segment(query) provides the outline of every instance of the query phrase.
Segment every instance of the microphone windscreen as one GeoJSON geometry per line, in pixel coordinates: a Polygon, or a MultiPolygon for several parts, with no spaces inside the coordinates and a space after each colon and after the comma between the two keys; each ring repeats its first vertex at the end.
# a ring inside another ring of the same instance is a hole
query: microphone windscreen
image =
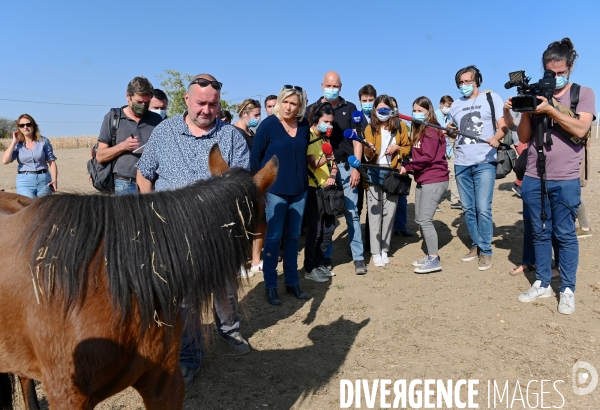
{"type": "Polygon", "coordinates": [[[326,138],[330,138],[332,134],[333,128],[334,127],[331,127],[327,129],[325,136],[326,138]]]}
{"type": "Polygon", "coordinates": [[[398,118],[408,121],[412,122],[413,121],[412,117],[398,113],[398,118]]]}
{"type": "Polygon", "coordinates": [[[321,148],[324,154],[329,156],[330,155],[333,153],[333,149],[330,143],[325,142],[325,143],[322,144],[321,148]]]}
{"type": "Polygon", "coordinates": [[[355,110],[352,114],[352,120],[355,124],[359,124],[362,122],[363,116],[362,112],[358,110],[355,110]]]}
{"type": "Polygon", "coordinates": [[[511,81],[507,81],[509,82],[506,82],[504,86],[506,90],[507,89],[510,89],[512,86],[511,81]]]}
{"type": "Polygon", "coordinates": [[[352,155],[348,157],[348,162],[351,167],[355,168],[359,168],[361,164],[357,157],[353,155],[352,155]]]}

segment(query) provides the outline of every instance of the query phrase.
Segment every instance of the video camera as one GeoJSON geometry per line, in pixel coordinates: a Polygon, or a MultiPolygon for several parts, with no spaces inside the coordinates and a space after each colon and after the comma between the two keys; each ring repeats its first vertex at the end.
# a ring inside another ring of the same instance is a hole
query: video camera
{"type": "Polygon", "coordinates": [[[509,82],[505,83],[505,88],[509,89],[516,86],[518,95],[512,98],[512,110],[516,112],[532,112],[536,110],[537,106],[540,101],[536,96],[543,96],[549,99],[552,97],[552,91],[556,86],[555,72],[549,70],[545,70],[544,77],[534,84],[528,84],[532,77],[527,77],[524,70],[509,73],[509,82]]]}

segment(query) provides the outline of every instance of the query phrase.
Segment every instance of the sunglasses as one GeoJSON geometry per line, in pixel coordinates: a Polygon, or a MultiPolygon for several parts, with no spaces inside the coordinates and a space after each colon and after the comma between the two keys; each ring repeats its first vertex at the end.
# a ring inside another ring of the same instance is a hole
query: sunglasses
{"type": "Polygon", "coordinates": [[[33,123],[28,122],[30,123],[24,123],[18,124],[19,129],[20,128],[22,128],[26,127],[31,128],[32,124],[33,123]]]}
{"type": "Polygon", "coordinates": [[[292,85],[284,85],[283,88],[286,89],[293,89],[297,91],[301,92],[304,90],[301,87],[292,85]]]}
{"type": "Polygon", "coordinates": [[[260,102],[256,100],[252,99],[249,99],[240,109],[240,111],[244,111],[247,106],[251,104],[257,106],[257,108],[260,108],[260,102]]]}
{"type": "Polygon", "coordinates": [[[213,81],[201,78],[200,78],[193,81],[188,85],[191,86],[197,84],[203,88],[209,86],[207,85],[211,85],[215,90],[220,90],[222,87],[222,83],[217,81],[213,81]]]}

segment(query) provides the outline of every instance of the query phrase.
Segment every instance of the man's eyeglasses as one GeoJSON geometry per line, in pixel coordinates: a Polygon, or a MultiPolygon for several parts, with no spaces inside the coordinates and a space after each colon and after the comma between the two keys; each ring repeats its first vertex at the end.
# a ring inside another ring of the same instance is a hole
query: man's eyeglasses
{"type": "Polygon", "coordinates": [[[470,85],[475,83],[475,81],[473,80],[466,80],[464,81],[459,81],[458,84],[459,86],[466,85],[470,85]]]}
{"type": "Polygon", "coordinates": [[[26,127],[31,128],[32,124],[33,123],[28,122],[30,123],[24,123],[18,124],[19,129],[20,128],[22,128],[26,127]]]}
{"type": "Polygon", "coordinates": [[[293,89],[297,91],[301,92],[304,90],[301,87],[292,85],[284,85],[283,88],[286,89],[293,89]]]}
{"type": "Polygon", "coordinates": [[[220,90],[222,87],[222,83],[217,81],[213,81],[202,78],[198,78],[190,83],[189,86],[196,84],[203,88],[209,86],[207,85],[211,85],[215,90],[220,90]]]}

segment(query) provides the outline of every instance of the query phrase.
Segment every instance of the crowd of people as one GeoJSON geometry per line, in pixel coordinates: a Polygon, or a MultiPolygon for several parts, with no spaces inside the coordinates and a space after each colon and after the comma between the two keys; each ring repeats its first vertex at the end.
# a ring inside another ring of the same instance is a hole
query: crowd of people
{"type": "MultiPolygon", "coordinates": [[[[451,209],[462,209],[472,245],[461,261],[476,261],[481,272],[493,267],[493,227],[492,210],[498,146],[513,132],[517,151],[526,161],[524,178],[515,182],[514,190],[523,200],[524,235],[522,264],[511,270],[512,275],[535,269],[536,282],[517,298],[523,303],[553,294],[549,285],[553,275],[561,277],[559,312],[568,315],[575,311],[575,286],[578,261],[578,236],[592,235],[579,194],[588,174],[580,178],[580,163],[586,166],[589,130],[594,119],[595,99],[593,90],[569,82],[577,54],[569,38],[551,43],[543,54],[543,68],[555,74],[556,87],[548,98],[539,95],[536,110],[522,113],[517,127],[513,118],[512,99],[504,102],[497,93],[481,90],[483,75],[474,65],[457,71],[454,79],[461,98],[443,95],[437,104],[424,95],[414,99],[410,124],[399,120],[396,100],[367,84],[358,91],[359,108],[341,96],[342,81],[338,72],[326,72],[321,83],[322,95],[309,105],[303,87],[285,84],[277,95],[269,95],[263,102],[248,98],[237,106],[237,121],[219,105],[222,85],[212,74],[197,74],[189,84],[185,99],[187,112],[167,118],[168,97],[142,77],[133,78],[126,89],[127,106],[105,115],[98,139],[97,161],[113,164],[115,196],[173,189],[210,177],[207,158],[212,145],[217,142],[227,165],[258,172],[273,155],[279,159],[279,176],[266,195],[265,230],[254,237],[249,265],[241,269],[242,278],[263,273],[267,303],[280,306],[277,265],[282,260],[285,291],[299,299],[310,298],[300,287],[298,269],[299,238],[305,225],[304,279],[322,283],[334,276],[331,258],[336,217],[321,204],[327,187],[336,187],[343,195],[343,211],[348,231],[348,249],[357,275],[366,275],[365,251],[370,251],[372,265],[380,268],[390,263],[389,251],[392,235],[414,236],[407,228],[407,191],[399,188],[398,179],[411,174],[414,181],[415,217],[427,254],[412,263],[417,274],[442,271],[437,232],[432,220],[445,194],[450,188],[451,209]],[[366,203],[367,223],[363,236],[360,215],[366,203]],[[537,138],[548,118],[554,125],[543,129],[546,139],[537,138]],[[545,155],[545,170],[539,167],[540,151],[545,155]],[[358,138],[345,137],[346,130],[354,130],[358,138]],[[362,114],[358,123],[352,119],[356,110],[362,114]],[[351,163],[355,157],[366,166],[351,163]],[[576,217],[582,226],[576,231],[576,217]]],[[[57,163],[48,139],[42,137],[32,116],[20,115],[11,145],[2,157],[4,164],[18,159],[17,193],[33,197],[57,191],[57,163]]],[[[217,328],[236,354],[250,353],[248,342],[240,335],[237,308],[237,284],[230,284],[230,306],[214,306],[217,328]]],[[[189,388],[202,358],[199,329],[184,329],[180,362],[189,388]]]]}

